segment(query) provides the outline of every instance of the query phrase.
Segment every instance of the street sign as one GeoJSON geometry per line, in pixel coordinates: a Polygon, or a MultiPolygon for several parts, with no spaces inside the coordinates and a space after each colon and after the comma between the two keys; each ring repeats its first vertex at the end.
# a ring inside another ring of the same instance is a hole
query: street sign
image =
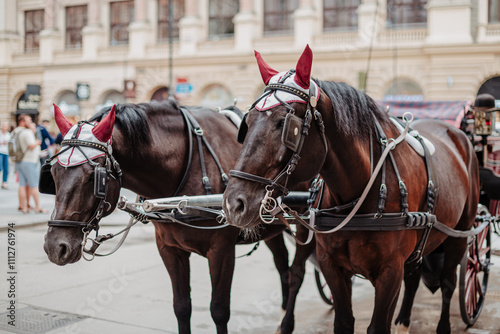
{"type": "Polygon", "coordinates": [[[178,83],[176,86],[175,90],[176,94],[188,94],[192,92],[193,91],[193,87],[192,84],[188,83],[178,83]]]}

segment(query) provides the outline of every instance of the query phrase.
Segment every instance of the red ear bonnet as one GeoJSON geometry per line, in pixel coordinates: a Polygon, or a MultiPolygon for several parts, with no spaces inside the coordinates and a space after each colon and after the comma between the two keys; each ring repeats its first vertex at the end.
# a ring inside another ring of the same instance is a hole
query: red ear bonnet
{"type": "Polygon", "coordinates": [[[306,45],[306,47],[299,59],[296,66],[296,74],[294,80],[299,86],[305,89],[309,89],[313,55],[309,45],[306,45]]]}
{"type": "Polygon", "coordinates": [[[255,51],[255,56],[257,60],[258,65],[263,81],[266,85],[268,84],[270,79],[275,75],[279,73],[279,72],[270,67],[263,59],[259,52],[255,51]]]}
{"type": "Polygon", "coordinates": [[[71,128],[73,125],[64,115],[61,110],[57,105],[53,104],[54,108],[54,115],[55,121],[60,131],[62,136],[64,137],[71,128]]]}
{"type": "Polygon", "coordinates": [[[111,137],[115,121],[115,113],[116,105],[113,105],[110,112],[92,129],[92,132],[96,138],[102,142],[107,142],[111,137]]]}

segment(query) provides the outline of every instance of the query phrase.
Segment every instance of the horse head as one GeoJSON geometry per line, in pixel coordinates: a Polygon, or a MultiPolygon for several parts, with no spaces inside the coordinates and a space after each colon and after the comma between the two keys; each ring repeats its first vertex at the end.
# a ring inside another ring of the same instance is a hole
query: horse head
{"type": "Polygon", "coordinates": [[[312,50],[307,46],[298,61],[295,69],[283,72],[279,72],[271,68],[263,59],[259,53],[255,52],[256,58],[263,81],[267,86],[264,92],[251,107],[240,128],[238,139],[243,145],[235,170],[230,172],[232,177],[224,194],[223,206],[229,223],[242,228],[253,227],[260,222],[259,214],[263,198],[278,197],[300,183],[314,178],[319,171],[325,159],[326,147],[322,117],[316,109],[317,105],[327,98],[321,91],[316,82],[311,80],[312,50]],[[299,162],[304,160],[309,162],[307,166],[299,162]]]}
{"type": "Polygon", "coordinates": [[[82,255],[82,243],[93,229],[98,230],[100,219],[113,212],[119,197],[121,170],[112,155],[111,144],[111,139],[115,118],[115,106],[101,122],[80,122],[76,125],[72,125],[58,107],[54,105],[55,120],[64,138],[61,151],[49,160],[42,168],[40,187],[41,192],[55,194],[55,206],[45,238],[44,249],[51,262],[62,265],[78,261],[82,255]]]}

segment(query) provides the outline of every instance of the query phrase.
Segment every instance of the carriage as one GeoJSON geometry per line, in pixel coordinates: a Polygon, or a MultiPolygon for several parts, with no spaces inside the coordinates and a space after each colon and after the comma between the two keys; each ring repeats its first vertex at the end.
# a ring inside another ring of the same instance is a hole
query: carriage
{"type": "MultiPolygon", "coordinates": [[[[471,144],[461,131],[448,125],[427,123],[420,123],[420,131],[435,141],[441,141],[431,132],[445,130],[450,137],[444,140],[462,149],[461,154],[447,153],[438,159],[440,164],[436,170],[429,161],[429,147],[418,133],[412,136],[420,142],[423,153],[416,153],[405,141],[413,116],[405,115],[402,122],[390,120],[375,106],[375,102],[351,87],[335,83],[310,80],[312,56],[310,49],[306,48],[297,65],[297,69],[280,73],[273,70],[257,56],[260,71],[267,88],[261,99],[256,102],[252,130],[246,116],[238,133],[239,141],[243,142],[242,161],[237,164],[223,196],[211,195],[174,197],[130,203],[125,199],[117,201],[120,208],[128,212],[138,221],[160,222],[164,219],[185,225],[179,217],[208,217],[219,224],[215,229],[225,225],[225,218],[235,227],[250,228],[262,222],[271,224],[279,218],[279,224],[288,226],[290,220],[309,231],[306,242],[310,241],[314,232],[324,256],[320,261],[322,272],[332,290],[337,309],[334,330],[351,332],[354,320],[350,306],[344,303],[350,298],[351,281],[347,279],[352,274],[350,270],[341,276],[336,271],[325,266],[325,261],[332,261],[327,257],[343,255],[338,250],[331,252],[332,245],[345,242],[364,247],[358,242],[368,241],[373,247],[373,254],[361,254],[357,261],[367,257],[378,258],[369,265],[383,265],[390,271],[384,282],[379,283],[379,277],[371,277],[369,267],[363,275],[384,290],[376,295],[375,311],[368,332],[379,333],[390,332],[390,323],[400,285],[390,276],[397,271],[399,283],[403,278],[403,266],[409,257],[416,266],[409,271],[424,271],[408,279],[414,288],[404,300],[402,310],[396,321],[408,327],[411,306],[421,274],[425,283],[434,288],[439,285],[431,274],[440,269],[433,266],[442,262],[437,246],[451,239],[464,240],[456,243],[451,241],[445,245],[444,259],[450,246],[456,245],[468,250],[462,260],[454,258],[458,252],[452,247],[452,262],[447,275],[454,275],[453,266],[461,262],[460,297],[462,317],[468,325],[474,324],[481,311],[486,291],[491,252],[491,229],[498,233],[496,195],[490,190],[495,188],[495,181],[489,182],[482,178],[484,196],[480,199],[484,205],[492,199],[495,208],[475,207],[479,198],[479,174],[477,170],[477,159],[468,154],[471,144]],[[344,154],[356,153],[364,160],[352,159],[345,162],[348,168],[335,175],[326,173],[331,178],[323,183],[331,192],[332,179],[339,182],[339,188],[346,193],[347,200],[338,197],[338,193],[325,192],[325,207],[314,206],[316,201],[311,192],[304,195],[291,193],[293,199],[308,205],[307,214],[301,215],[287,205],[287,196],[277,196],[288,194],[287,182],[295,184],[313,178],[325,165],[326,158],[330,159],[328,168],[332,168],[331,153],[333,147],[344,154]],[[461,163],[463,179],[457,185],[457,193],[437,196],[437,187],[433,181],[442,180],[450,182],[450,178],[443,175],[442,163],[450,169],[457,163],[461,163]],[[271,147],[271,165],[265,173],[259,164],[263,157],[251,153],[258,138],[255,123],[268,132],[266,144],[281,140],[281,145],[271,147]],[[325,131],[325,125],[332,121],[331,116],[321,112],[333,107],[340,109],[353,106],[355,112],[336,115],[340,134],[325,131]],[[436,261],[431,261],[420,266],[426,241],[433,246],[436,261]],[[372,204],[363,210],[369,212],[374,206],[378,212],[362,216],[356,214],[367,197],[372,204]],[[307,135],[316,148],[301,152],[307,135]],[[381,170],[380,191],[370,189],[381,170]],[[343,137],[347,133],[350,137],[359,136],[369,147],[343,137]],[[398,238],[405,242],[390,251],[386,247],[398,238]],[[410,170],[416,173],[409,179],[401,180],[398,169],[405,178],[410,170]],[[388,240],[374,240],[374,229],[388,240]],[[344,216],[331,214],[332,209],[350,213],[344,216]],[[277,92],[284,92],[274,101],[268,97],[277,92]],[[409,184],[409,189],[418,189],[418,195],[407,191],[405,182],[409,184]],[[384,184],[387,173],[387,185],[396,184],[396,190],[384,184]],[[381,147],[372,144],[373,137],[377,139],[381,147]],[[373,155],[379,155],[379,162],[374,163],[373,155]],[[363,190],[359,199],[352,195],[363,190]],[[389,167],[384,166],[386,157],[390,162],[389,167]],[[326,90],[330,94],[319,100],[326,90]],[[305,169],[298,160],[307,162],[305,169]],[[335,237],[342,233],[344,241],[335,237]],[[402,147],[402,151],[394,150],[395,146],[402,147]],[[465,161],[456,160],[457,156],[463,157],[465,161]],[[242,186],[248,187],[248,191],[242,191],[242,186]],[[253,157],[251,163],[244,158],[253,157]],[[273,118],[271,123],[263,118],[273,118]],[[346,204],[327,207],[342,202],[346,204]],[[332,107],[325,103],[331,100],[332,107]],[[454,237],[446,239],[445,234],[454,237]],[[315,159],[315,155],[325,155],[315,159]],[[374,221],[378,222],[366,229],[374,221]]],[[[86,230],[91,224],[60,219],[51,221],[53,227],[80,226],[84,231],[83,240],[93,243],[87,250],[93,254],[100,242],[109,238],[105,236],[97,240],[90,239],[86,230]]],[[[118,175],[109,146],[100,149],[106,153],[106,166],[114,175],[118,175]]],[[[438,332],[449,332],[449,314],[440,320],[438,332]]],[[[449,308],[452,290],[443,291],[443,310],[449,308]]],[[[90,158],[85,159],[95,168],[94,179],[103,183],[107,173],[100,174],[90,158]]],[[[491,118],[486,113],[477,122],[478,126],[491,127],[491,118]]],[[[108,141],[112,130],[103,129],[99,135],[105,134],[108,141]]],[[[82,146],[81,141],[68,141],[69,145],[82,146]]],[[[97,214],[107,208],[101,200],[97,214]]],[[[101,195],[98,187],[94,191],[94,197],[101,195]]],[[[299,244],[305,239],[295,238],[299,244]]],[[[357,263],[358,269],[365,270],[357,263]]]]}

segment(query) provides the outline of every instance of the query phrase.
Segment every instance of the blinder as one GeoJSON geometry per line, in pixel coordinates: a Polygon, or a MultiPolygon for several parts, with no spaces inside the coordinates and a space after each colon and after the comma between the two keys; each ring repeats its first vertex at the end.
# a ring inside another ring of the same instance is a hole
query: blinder
{"type": "MultiPolygon", "coordinates": [[[[43,194],[56,195],[56,189],[54,180],[51,171],[52,165],[49,160],[41,167],[39,182],[39,192],[43,194]]],[[[107,177],[107,169],[102,166],[96,166],[94,169],[94,195],[96,198],[103,199],[105,198],[106,191],[107,177]]]]}
{"type": "Polygon", "coordinates": [[[288,113],[285,118],[281,141],[283,145],[287,148],[295,152],[297,151],[299,146],[302,132],[303,120],[299,117],[292,113],[288,113]]]}
{"type": "Polygon", "coordinates": [[[38,189],[39,187],[39,192],[43,194],[55,195],[56,194],[56,190],[55,183],[53,177],[51,173],[51,169],[52,165],[51,166],[50,160],[47,160],[41,168],[38,189]]]}
{"type": "Polygon", "coordinates": [[[249,113],[245,114],[240,124],[240,125],[237,136],[237,141],[241,144],[243,144],[245,138],[248,130],[247,117],[248,119],[248,114],[249,113]]]}

